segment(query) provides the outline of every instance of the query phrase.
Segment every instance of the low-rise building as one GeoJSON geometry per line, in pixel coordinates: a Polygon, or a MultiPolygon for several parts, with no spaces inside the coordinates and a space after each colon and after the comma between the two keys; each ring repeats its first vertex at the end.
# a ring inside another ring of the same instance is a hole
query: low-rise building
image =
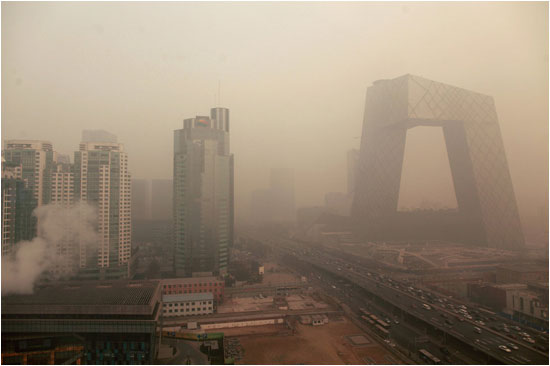
{"type": "Polygon", "coordinates": [[[548,266],[534,265],[503,265],[496,268],[496,283],[517,283],[540,282],[548,282],[548,277],[549,273],[548,266]]]}
{"type": "Polygon", "coordinates": [[[211,293],[216,304],[219,304],[223,302],[225,283],[224,281],[215,277],[212,276],[208,277],[175,278],[160,280],[164,295],[191,294],[211,293]]]}
{"type": "Polygon", "coordinates": [[[521,290],[527,288],[527,285],[521,284],[498,284],[483,282],[477,282],[467,284],[468,294],[468,298],[472,301],[497,311],[505,311],[505,309],[509,308],[511,303],[511,295],[513,291],[521,290]]]}
{"type": "Polygon", "coordinates": [[[527,289],[518,290],[512,291],[510,295],[511,301],[507,310],[512,313],[512,316],[521,320],[527,321],[534,324],[541,325],[547,328],[548,326],[548,303],[544,303],[537,292],[527,289]]]}
{"type": "Polygon", "coordinates": [[[70,282],[38,289],[32,294],[25,295],[19,294],[2,296],[1,308],[2,356],[2,364],[62,364],[66,363],[89,364],[152,364],[156,357],[158,341],[156,331],[159,322],[162,297],[158,281],[95,281],[91,282],[70,282]]]}
{"type": "Polygon", "coordinates": [[[189,294],[163,295],[163,317],[187,316],[212,314],[213,312],[214,301],[212,293],[191,293],[189,294]]]}

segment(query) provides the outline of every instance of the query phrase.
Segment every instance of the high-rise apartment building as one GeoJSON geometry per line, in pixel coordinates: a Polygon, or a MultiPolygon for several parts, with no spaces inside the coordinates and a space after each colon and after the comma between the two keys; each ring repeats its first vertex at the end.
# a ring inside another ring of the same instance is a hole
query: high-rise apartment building
{"type": "Polygon", "coordinates": [[[103,142],[87,142],[80,144],[80,150],[74,153],[74,171],[75,199],[96,206],[98,211],[98,219],[97,226],[100,241],[97,248],[80,247],[80,268],[98,268],[100,277],[122,277],[127,276],[131,250],[131,178],[128,169],[128,158],[122,144],[103,142]]]}
{"type": "Polygon", "coordinates": [[[64,207],[71,207],[74,203],[74,176],[73,165],[69,163],[55,163],[51,175],[51,192],[50,203],[60,205],[64,207]]]}
{"type": "MultiPolygon", "coordinates": [[[[78,270],[80,261],[79,257],[80,255],[79,240],[75,239],[72,234],[75,230],[72,223],[66,222],[63,224],[59,221],[59,238],[53,244],[55,248],[55,259],[49,269],[50,274],[53,278],[64,277],[69,277],[75,275],[78,270]]],[[[56,155],[51,174],[51,195],[50,204],[55,205],[59,208],[66,209],[71,208],[75,205],[74,192],[74,165],[70,163],[69,155],[56,155]]],[[[41,235],[39,226],[37,235],[41,235]]],[[[71,215],[67,211],[65,215],[71,215]]]]}
{"type": "Polygon", "coordinates": [[[4,158],[6,162],[20,164],[22,169],[21,176],[27,187],[32,190],[37,206],[49,203],[51,195],[51,171],[53,163],[54,154],[52,145],[49,141],[26,140],[7,140],[5,143],[4,158]]]}
{"type": "Polygon", "coordinates": [[[195,272],[226,273],[228,258],[228,249],[233,237],[233,156],[229,151],[229,110],[225,108],[212,108],[210,117],[206,116],[185,119],[183,129],[174,130],[174,175],[173,179],[174,215],[174,263],[176,276],[190,276],[195,272]]]}
{"type": "Polygon", "coordinates": [[[10,254],[13,251],[15,244],[22,240],[31,240],[36,234],[36,218],[32,216],[32,212],[36,205],[36,201],[32,190],[26,187],[25,183],[22,179],[22,165],[20,164],[7,162],[2,160],[2,173],[1,198],[2,212],[1,216],[2,222],[2,239],[1,244],[2,252],[2,256],[10,254]]]}

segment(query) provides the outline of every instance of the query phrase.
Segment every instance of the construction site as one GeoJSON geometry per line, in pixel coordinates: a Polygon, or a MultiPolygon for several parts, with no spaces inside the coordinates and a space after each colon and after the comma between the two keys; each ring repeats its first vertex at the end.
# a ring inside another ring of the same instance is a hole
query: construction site
{"type": "Polygon", "coordinates": [[[205,316],[165,320],[163,326],[165,339],[172,339],[173,352],[166,352],[170,357],[164,361],[177,359],[183,351],[183,346],[178,343],[210,340],[220,337],[219,344],[214,347],[223,349],[225,363],[248,364],[395,364],[402,363],[386,349],[378,337],[368,334],[350,320],[337,302],[309,286],[306,279],[270,262],[267,274],[261,284],[233,288],[227,293],[223,303],[218,306],[216,314],[205,316]]]}

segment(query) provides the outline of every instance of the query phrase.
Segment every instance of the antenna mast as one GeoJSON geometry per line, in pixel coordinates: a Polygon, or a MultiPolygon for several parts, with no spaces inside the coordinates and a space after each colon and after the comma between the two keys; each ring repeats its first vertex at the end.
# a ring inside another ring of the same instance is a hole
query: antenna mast
{"type": "Polygon", "coordinates": [[[222,81],[218,80],[218,107],[221,107],[221,82],[222,81]]]}

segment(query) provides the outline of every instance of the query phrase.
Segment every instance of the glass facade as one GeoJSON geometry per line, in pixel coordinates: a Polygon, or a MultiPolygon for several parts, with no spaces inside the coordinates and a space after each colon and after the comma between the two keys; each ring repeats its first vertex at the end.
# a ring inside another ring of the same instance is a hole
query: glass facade
{"type": "Polygon", "coordinates": [[[406,75],[395,79],[377,81],[367,91],[365,113],[352,214],[362,235],[372,240],[397,240],[400,227],[409,223],[427,228],[423,234],[411,239],[433,239],[460,240],[475,245],[517,250],[524,246],[524,240],[493,98],[488,96],[411,75],[406,75]],[[428,230],[430,223],[422,223],[422,218],[397,213],[399,191],[407,129],[416,126],[441,126],[443,129],[459,211],[459,216],[445,221],[444,214],[430,217],[426,216],[426,220],[443,220],[448,229],[438,233],[428,230]]]}
{"type": "Polygon", "coordinates": [[[176,276],[190,276],[194,272],[204,272],[223,273],[227,270],[228,246],[232,243],[233,235],[233,157],[229,152],[229,111],[224,108],[214,108],[211,112],[212,118],[200,116],[184,120],[184,128],[174,131],[174,178],[173,183],[174,211],[174,261],[176,276]]]}

